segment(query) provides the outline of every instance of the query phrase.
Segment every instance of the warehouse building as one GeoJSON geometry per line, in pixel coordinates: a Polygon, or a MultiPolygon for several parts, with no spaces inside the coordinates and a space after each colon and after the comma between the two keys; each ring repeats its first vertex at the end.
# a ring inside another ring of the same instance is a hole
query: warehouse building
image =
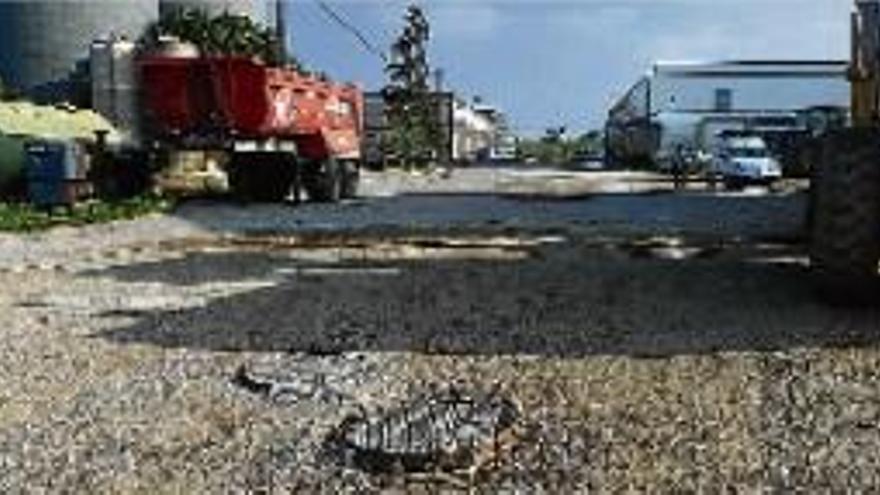
{"type": "Polygon", "coordinates": [[[804,132],[810,116],[817,109],[844,112],[849,104],[849,85],[846,77],[847,63],[843,61],[729,61],[712,63],[680,62],[663,62],[655,64],[650,73],[639,80],[609,111],[606,127],[606,149],[610,162],[626,166],[641,161],[655,162],[674,148],[709,152],[716,136],[724,130],[742,130],[781,135],[804,132]]]}

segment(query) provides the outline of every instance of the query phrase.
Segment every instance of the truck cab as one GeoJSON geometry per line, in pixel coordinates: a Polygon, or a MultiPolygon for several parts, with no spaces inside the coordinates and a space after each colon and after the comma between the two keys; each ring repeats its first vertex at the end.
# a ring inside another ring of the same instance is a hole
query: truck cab
{"type": "Polygon", "coordinates": [[[719,137],[712,161],[712,172],[723,181],[727,188],[739,188],[750,184],[770,185],[782,178],[782,169],[780,163],[771,154],[763,138],[752,135],[723,135],[719,137]]]}

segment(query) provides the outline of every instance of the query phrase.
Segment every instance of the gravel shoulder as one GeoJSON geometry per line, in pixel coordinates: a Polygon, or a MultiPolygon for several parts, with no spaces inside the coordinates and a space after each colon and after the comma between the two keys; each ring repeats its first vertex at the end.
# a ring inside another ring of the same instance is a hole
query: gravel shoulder
{"type": "Polygon", "coordinates": [[[479,169],[455,173],[452,179],[369,176],[366,182],[367,198],[339,206],[240,206],[206,201],[188,203],[173,214],[111,225],[0,239],[0,487],[6,492],[232,493],[263,490],[274,493],[415,492],[474,490],[502,492],[794,490],[867,491],[878,487],[880,391],[877,348],[880,311],[831,309],[813,298],[799,238],[804,196],[797,192],[725,194],[694,190],[670,194],[651,177],[479,169]],[[428,390],[447,388],[497,391],[518,405],[516,438],[483,469],[440,476],[367,474],[327,451],[326,440],[347,416],[389,410],[428,390]],[[254,391],[235,379],[241,369],[259,369],[287,377],[284,393],[254,391]]]}

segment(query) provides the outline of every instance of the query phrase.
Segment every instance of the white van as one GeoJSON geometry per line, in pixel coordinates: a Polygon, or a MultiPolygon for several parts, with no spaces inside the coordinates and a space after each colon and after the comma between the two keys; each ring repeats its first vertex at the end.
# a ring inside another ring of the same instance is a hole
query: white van
{"type": "Polygon", "coordinates": [[[783,177],[780,163],[771,156],[764,140],[759,136],[736,135],[734,136],[722,136],[718,138],[718,143],[712,161],[712,171],[723,180],[726,187],[731,188],[737,188],[752,184],[770,185],[783,177]]]}

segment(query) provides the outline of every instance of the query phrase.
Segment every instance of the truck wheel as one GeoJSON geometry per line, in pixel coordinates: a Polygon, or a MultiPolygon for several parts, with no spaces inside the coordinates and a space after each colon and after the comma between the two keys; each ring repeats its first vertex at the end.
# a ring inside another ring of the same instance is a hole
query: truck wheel
{"type": "Polygon", "coordinates": [[[318,202],[338,202],[342,196],[343,174],[339,162],[334,159],[329,159],[313,163],[306,168],[305,178],[305,188],[311,200],[318,202]]]}
{"type": "Polygon", "coordinates": [[[259,177],[257,181],[258,189],[252,193],[258,201],[269,202],[282,202],[290,195],[293,180],[291,171],[292,169],[285,155],[280,153],[269,153],[261,155],[256,173],[259,177]]]}
{"type": "Polygon", "coordinates": [[[252,186],[251,185],[251,178],[247,172],[247,164],[243,163],[242,157],[233,154],[227,166],[227,174],[229,187],[229,191],[236,200],[243,202],[248,202],[252,200],[251,195],[252,186]]]}
{"type": "Polygon", "coordinates": [[[229,167],[229,180],[230,188],[236,198],[245,202],[253,201],[264,202],[280,202],[285,200],[290,193],[293,180],[290,167],[284,155],[271,153],[253,154],[242,156],[234,156],[229,167]]]}
{"type": "Polygon", "coordinates": [[[739,191],[743,189],[743,182],[741,179],[734,177],[730,177],[728,176],[723,178],[724,189],[730,191],[739,191]]]}
{"type": "Polygon", "coordinates": [[[348,161],[343,162],[342,171],[341,197],[345,198],[355,198],[358,193],[360,178],[360,164],[356,161],[348,161]]]}
{"type": "Polygon", "coordinates": [[[812,220],[810,255],[812,270],[820,292],[829,302],[861,305],[875,302],[878,277],[878,261],[880,257],[880,142],[874,129],[852,129],[829,134],[825,139],[813,178],[810,213],[812,220]]]}

